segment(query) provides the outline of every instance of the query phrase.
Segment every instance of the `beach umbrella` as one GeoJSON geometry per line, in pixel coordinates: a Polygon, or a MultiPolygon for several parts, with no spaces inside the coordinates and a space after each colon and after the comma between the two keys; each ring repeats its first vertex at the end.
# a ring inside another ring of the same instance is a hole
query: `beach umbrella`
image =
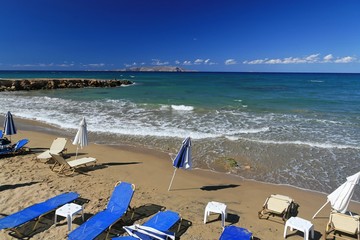
{"type": "Polygon", "coordinates": [[[6,135],[10,135],[10,141],[11,139],[11,135],[17,134],[16,133],[16,129],[13,119],[12,115],[9,110],[5,116],[4,127],[4,134],[6,135]]]}
{"type": "Polygon", "coordinates": [[[77,158],[79,146],[82,150],[83,147],[88,145],[87,127],[86,121],[84,116],[80,123],[78,130],[75,137],[73,141],[73,145],[77,145],[76,155],[75,159],[77,158]]]}
{"type": "Polygon", "coordinates": [[[351,200],[352,196],[354,192],[355,185],[359,183],[360,177],[360,172],[357,173],[351,176],[347,177],[347,181],[337,188],[337,189],[327,196],[327,202],[317,211],[313,217],[314,218],[326,205],[326,204],[330,203],[332,208],[338,212],[345,213],[351,200]]]}
{"type": "Polygon", "coordinates": [[[191,169],[192,165],[191,154],[191,141],[190,137],[187,137],[182,143],[182,145],[178,153],[173,162],[173,166],[175,167],[173,175],[169,186],[168,190],[169,192],[176,173],[176,170],[179,168],[187,169],[191,169]]]}

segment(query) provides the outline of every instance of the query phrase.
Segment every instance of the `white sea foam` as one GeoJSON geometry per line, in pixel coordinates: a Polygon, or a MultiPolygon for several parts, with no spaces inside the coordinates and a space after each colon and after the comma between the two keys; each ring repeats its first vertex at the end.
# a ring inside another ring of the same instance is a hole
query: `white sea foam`
{"type": "Polygon", "coordinates": [[[322,148],[329,149],[335,148],[342,149],[355,149],[359,150],[360,148],[360,147],[348,145],[344,145],[328,143],[309,142],[303,141],[283,141],[267,140],[263,140],[245,139],[249,141],[262,143],[267,144],[273,144],[280,145],[278,144],[285,145],[306,145],[312,147],[322,148]]]}
{"type": "Polygon", "coordinates": [[[194,107],[193,106],[179,105],[171,105],[171,108],[178,111],[193,111],[194,109],[194,107]]]}

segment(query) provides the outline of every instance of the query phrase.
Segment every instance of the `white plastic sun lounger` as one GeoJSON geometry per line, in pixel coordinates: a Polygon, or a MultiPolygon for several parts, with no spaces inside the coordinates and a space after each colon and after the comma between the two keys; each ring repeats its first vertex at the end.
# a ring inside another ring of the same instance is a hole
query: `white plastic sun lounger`
{"type": "Polygon", "coordinates": [[[36,157],[39,160],[47,160],[51,159],[51,155],[49,154],[61,154],[66,150],[65,145],[66,147],[67,139],[65,138],[56,138],[51,145],[49,150],[47,150],[44,152],[40,154],[36,157]]]}
{"type": "Polygon", "coordinates": [[[258,217],[261,218],[265,215],[271,216],[278,216],[282,218],[284,222],[290,217],[291,210],[294,205],[295,204],[293,199],[287,196],[282,195],[278,194],[273,194],[267,198],[264,204],[262,209],[258,213],[258,217]]]}
{"type": "Polygon", "coordinates": [[[356,239],[360,240],[360,216],[358,215],[354,215],[352,216],[348,214],[341,213],[335,212],[337,211],[332,211],[330,214],[329,221],[326,227],[325,236],[326,240],[329,235],[339,233],[341,236],[341,233],[345,233],[353,236],[357,238],[356,239]]]}

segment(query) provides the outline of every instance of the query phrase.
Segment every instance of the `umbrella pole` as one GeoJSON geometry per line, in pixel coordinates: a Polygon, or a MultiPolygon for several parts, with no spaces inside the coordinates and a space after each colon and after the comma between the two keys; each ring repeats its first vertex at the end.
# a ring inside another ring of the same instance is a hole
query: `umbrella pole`
{"type": "Polygon", "coordinates": [[[328,201],[314,214],[315,215],[311,218],[314,219],[317,214],[330,202],[328,201]]]}
{"type": "Polygon", "coordinates": [[[75,160],[77,159],[77,158],[79,146],[77,146],[75,160]]]}
{"type": "Polygon", "coordinates": [[[173,182],[176,172],[177,168],[175,168],[171,181],[169,186],[168,191],[170,191],[171,186],[173,182]]]}

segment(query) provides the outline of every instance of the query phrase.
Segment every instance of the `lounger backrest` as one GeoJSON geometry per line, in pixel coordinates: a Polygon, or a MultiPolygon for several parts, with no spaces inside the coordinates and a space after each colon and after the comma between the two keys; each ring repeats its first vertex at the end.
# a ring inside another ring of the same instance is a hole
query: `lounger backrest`
{"type": "Polygon", "coordinates": [[[51,146],[50,147],[50,152],[55,153],[60,153],[60,152],[64,151],[67,141],[67,139],[65,138],[56,138],[53,142],[51,146]]]}
{"type": "Polygon", "coordinates": [[[106,210],[111,212],[118,213],[122,214],[126,212],[129,206],[133,196],[135,189],[135,185],[125,182],[120,182],[114,189],[107,206],[106,210]]]}
{"type": "Polygon", "coordinates": [[[287,210],[290,205],[293,201],[293,199],[289,198],[289,197],[277,194],[274,194],[269,197],[266,204],[267,204],[267,209],[275,212],[280,213],[284,212],[284,210],[287,210]]]}
{"type": "Polygon", "coordinates": [[[61,156],[59,155],[50,153],[50,154],[52,157],[58,164],[63,165],[69,168],[71,168],[67,161],[61,156]]]}
{"type": "Polygon", "coordinates": [[[143,224],[143,226],[155,228],[158,230],[163,231],[167,231],[180,220],[180,216],[178,213],[171,211],[167,210],[165,211],[161,211],[159,212],[143,224]]]}
{"type": "Polygon", "coordinates": [[[352,234],[357,234],[359,230],[359,223],[360,217],[359,215],[351,216],[346,214],[334,212],[330,214],[330,223],[331,221],[335,229],[336,230],[347,233],[352,234]]]}
{"type": "Polygon", "coordinates": [[[3,132],[4,131],[0,130],[0,138],[4,137],[3,136],[3,132]]]}
{"type": "Polygon", "coordinates": [[[14,148],[15,153],[17,151],[26,145],[29,141],[28,139],[21,139],[23,140],[19,140],[16,144],[14,148]]]}

